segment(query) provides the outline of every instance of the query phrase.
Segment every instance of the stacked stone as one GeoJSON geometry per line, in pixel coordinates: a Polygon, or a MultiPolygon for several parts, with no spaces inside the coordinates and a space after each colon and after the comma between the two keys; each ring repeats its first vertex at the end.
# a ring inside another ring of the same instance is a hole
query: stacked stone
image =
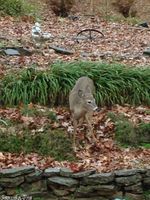
{"type": "Polygon", "coordinates": [[[37,169],[33,166],[27,166],[25,167],[21,167],[10,169],[5,169],[0,171],[0,197],[15,196],[40,197],[46,200],[74,200],[72,199],[81,200],[111,200],[120,199],[145,200],[144,193],[145,191],[150,192],[150,169],[141,169],[123,170],[119,170],[114,172],[108,173],[98,173],[94,170],[89,170],[81,172],[75,173],[69,169],[65,168],[49,168],[42,171],[37,169]]]}

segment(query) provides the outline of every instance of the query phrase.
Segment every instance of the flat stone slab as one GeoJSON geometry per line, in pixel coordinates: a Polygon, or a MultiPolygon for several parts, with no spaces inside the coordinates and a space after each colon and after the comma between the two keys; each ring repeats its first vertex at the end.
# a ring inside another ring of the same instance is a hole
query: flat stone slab
{"type": "Polygon", "coordinates": [[[78,181],[74,179],[70,178],[60,177],[56,176],[54,177],[48,178],[48,183],[51,184],[56,184],[61,186],[72,187],[77,185],[78,183],[78,181]]]}
{"type": "Polygon", "coordinates": [[[149,55],[150,57],[150,47],[148,48],[143,51],[144,56],[145,55],[149,55]]]}
{"type": "Polygon", "coordinates": [[[137,169],[132,169],[128,170],[124,169],[126,170],[119,170],[114,172],[116,176],[129,176],[137,174],[137,173],[141,171],[137,169]]]}
{"type": "Polygon", "coordinates": [[[57,53],[63,54],[70,55],[74,53],[74,51],[61,47],[54,46],[50,46],[49,48],[55,50],[56,54],[57,53]]]}
{"type": "Polygon", "coordinates": [[[89,170],[85,171],[72,174],[72,177],[75,178],[81,178],[86,177],[95,173],[97,171],[93,169],[94,170],[89,170]]]}
{"type": "Polygon", "coordinates": [[[73,171],[71,169],[67,168],[61,168],[60,171],[60,175],[66,177],[70,177],[73,173],[73,171]]]}
{"type": "Polygon", "coordinates": [[[140,174],[136,174],[138,175],[134,175],[125,177],[117,177],[115,180],[118,185],[127,186],[131,185],[136,184],[141,181],[142,178],[140,174]]]}
{"type": "Polygon", "coordinates": [[[49,168],[45,169],[45,170],[43,174],[44,176],[48,177],[55,176],[60,174],[60,168],[49,168]]]}
{"type": "Polygon", "coordinates": [[[25,48],[21,47],[3,47],[1,48],[0,49],[0,54],[8,56],[30,56],[34,53],[29,50],[25,48]]]}
{"type": "Polygon", "coordinates": [[[13,187],[13,188],[20,185],[20,184],[24,182],[24,177],[22,176],[18,176],[20,177],[13,177],[9,178],[5,177],[0,179],[0,184],[1,186],[10,188],[13,187]]]}
{"type": "Polygon", "coordinates": [[[40,180],[42,176],[42,171],[40,170],[36,170],[36,171],[32,173],[25,176],[25,179],[28,183],[40,180]]]}
{"type": "Polygon", "coordinates": [[[22,175],[31,173],[35,171],[35,170],[34,166],[26,166],[24,167],[19,167],[8,169],[4,169],[0,171],[0,178],[3,177],[16,177],[22,175]]]}
{"type": "Polygon", "coordinates": [[[100,173],[98,174],[94,174],[87,177],[84,177],[82,181],[82,184],[85,185],[91,185],[102,184],[106,184],[110,183],[114,181],[114,173],[100,173]]]}
{"type": "Polygon", "coordinates": [[[109,197],[111,196],[112,197],[116,192],[116,187],[113,185],[93,185],[95,186],[91,185],[93,186],[81,186],[77,189],[76,194],[77,197],[89,197],[90,195],[93,196],[103,196],[107,197],[105,196],[109,197]]]}
{"type": "Polygon", "coordinates": [[[81,197],[74,199],[77,200],[107,200],[109,199],[101,196],[93,196],[95,197],[83,198],[79,198],[81,197]]]}
{"type": "Polygon", "coordinates": [[[147,169],[146,176],[150,177],[150,169],[147,169]]]}
{"type": "Polygon", "coordinates": [[[143,183],[147,188],[148,186],[150,190],[150,177],[147,177],[143,179],[143,183]]]}
{"type": "Polygon", "coordinates": [[[142,194],[143,192],[142,186],[141,182],[139,183],[138,183],[134,185],[124,187],[124,189],[126,192],[130,192],[136,194],[142,194]]]}
{"type": "Polygon", "coordinates": [[[129,199],[134,200],[145,200],[145,199],[144,195],[138,194],[126,193],[125,195],[125,199],[128,199],[131,200],[129,199]]]}

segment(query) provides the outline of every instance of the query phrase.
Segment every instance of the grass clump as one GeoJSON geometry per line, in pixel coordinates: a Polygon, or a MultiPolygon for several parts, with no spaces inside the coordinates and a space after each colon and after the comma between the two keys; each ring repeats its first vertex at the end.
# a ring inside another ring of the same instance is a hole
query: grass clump
{"type": "Polygon", "coordinates": [[[122,114],[117,115],[111,112],[107,114],[115,124],[115,138],[118,142],[124,146],[128,145],[137,146],[137,145],[140,146],[140,145],[145,147],[148,148],[149,148],[150,134],[150,123],[145,123],[143,122],[137,125],[135,125],[130,121],[122,114]]]}
{"type": "Polygon", "coordinates": [[[66,160],[73,161],[74,159],[71,142],[68,138],[63,131],[59,130],[55,131],[49,131],[42,133],[37,133],[33,135],[28,129],[21,134],[15,134],[0,132],[0,139],[1,137],[0,144],[0,151],[15,153],[22,153],[20,152],[27,153],[33,153],[33,152],[37,153],[41,155],[45,155],[50,156],[59,161],[66,160]]]}
{"type": "Polygon", "coordinates": [[[36,69],[30,68],[19,72],[15,75],[13,74],[9,74],[2,78],[0,82],[1,86],[0,90],[1,96],[1,102],[6,105],[15,105],[20,103],[29,104],[30,102],[53,106],[54,104],[57,105],[67,104],[70,90],[72,89],[77,79],[82,76],[87,76],[93,79],[96,87],[96,99],[99,106],[109,105],[116,104],[124,104],[126,103],[134,105],[139,105],[141,104],[150,105],[150,69],[148,68],[143,69],[129,68],[122,66],[114,64],[110,65],[104,63],[94,62],[77,62],[65,63],[59,62],[52,65],[50,70],[44,71],[37,71],[36,69]]]}
{"type": "Polygon", "coordinates": [[[149,200],[150,198],[150,189],[146,190],[148,191],[144,191],[144,194],[145,200],[149,200]]]}
{"type": "Polygon", "coordinates": [[[35,13],[36,9],[35,10],[35,6],[34,6],[26,0],[0,0],[0,13],[4,15],[17,16],[19,16],[27,14],[31,14],[35,13]]]}
{"type": "Polygon", "coordinates": [[[38,117],[36,116],[41,117],[46,117],[52,121],[54,122],[57,121],[57,116],[55,112],[47,108],[41,109],[39,107],[39,109],[29,104],[30,105],[23,105],[20,110],[21,114],[28,117],[38,117]]]}

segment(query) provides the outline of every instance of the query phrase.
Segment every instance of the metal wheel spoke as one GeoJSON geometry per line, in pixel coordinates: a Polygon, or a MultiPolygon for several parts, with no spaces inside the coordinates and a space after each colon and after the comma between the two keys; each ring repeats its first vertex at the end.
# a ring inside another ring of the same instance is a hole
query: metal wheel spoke
{"type": "Polygon", "coordinates": [[[85,37],[88,39],[91,41],[92,41],[100,37],[101,38],[105,37],[104,36],[104,35],[101,31],[94,29],[85,29],[81,31],[77,34],[77,42],[79,42],[79,39],[86,39],[84,38],[85,37]],[[82,36],[85,36],[83,38],[82,37],[82,36]]]}

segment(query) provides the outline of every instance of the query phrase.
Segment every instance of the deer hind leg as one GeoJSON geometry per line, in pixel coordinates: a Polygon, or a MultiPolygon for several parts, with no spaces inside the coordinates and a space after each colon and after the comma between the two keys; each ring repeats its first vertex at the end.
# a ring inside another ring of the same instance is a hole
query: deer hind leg
{"type": "Polygon", "coordinates": [[[80,118],[78,126],[81,126],[83,124],[85,117],[81,117],[83,118],[80,118]]]}

